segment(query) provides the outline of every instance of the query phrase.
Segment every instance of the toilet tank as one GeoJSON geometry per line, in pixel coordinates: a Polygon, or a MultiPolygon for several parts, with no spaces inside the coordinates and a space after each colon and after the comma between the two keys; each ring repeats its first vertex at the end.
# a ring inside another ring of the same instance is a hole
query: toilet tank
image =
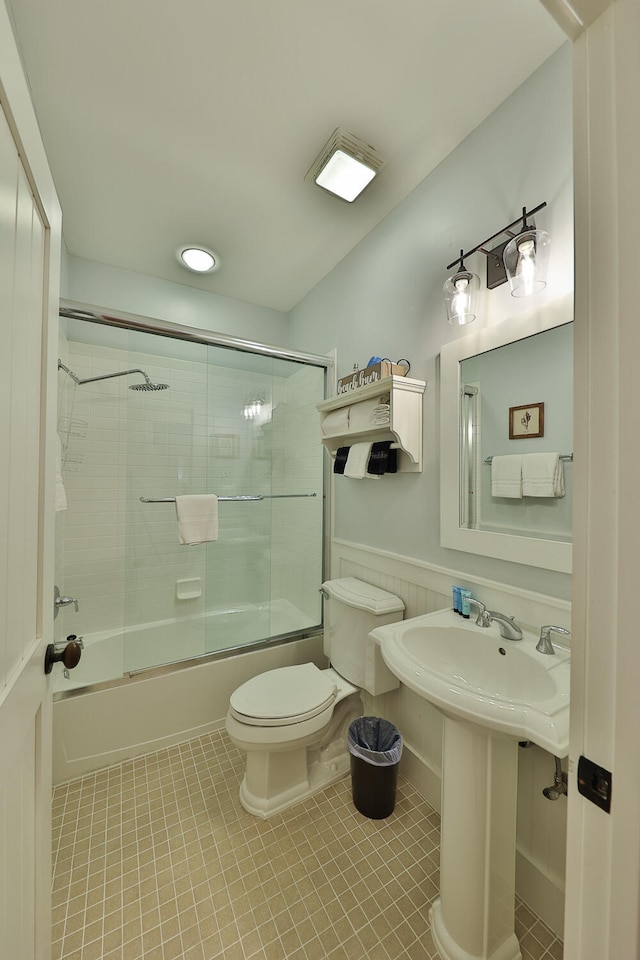
{"type": "Polygon", "coordinates": [[[322,586],[325,594],[324,641],[324,651],[334,669],[346,680],[376,696],[399,687],[399,681],[382,660],[380,646],[368,636],[370,631],[379,626],[398,621],[403,618],[404,602],[397,596],[358,579],[349,577],[326,581],[322,586]]]}

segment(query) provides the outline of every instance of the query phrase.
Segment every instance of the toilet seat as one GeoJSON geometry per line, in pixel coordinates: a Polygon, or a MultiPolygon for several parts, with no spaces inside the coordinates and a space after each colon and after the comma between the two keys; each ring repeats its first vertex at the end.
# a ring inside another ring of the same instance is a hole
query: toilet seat
{"type": "Polygon", "coordinates": [[[312,719],[332,708],[338,692],[337,684],[328,671],[321,671],[312,662],[299,665],[278,668],[259,675],[245,682],[231,695],[229,712],[236,720],[251,726],[273,727],[290,725],[312,719]]]}

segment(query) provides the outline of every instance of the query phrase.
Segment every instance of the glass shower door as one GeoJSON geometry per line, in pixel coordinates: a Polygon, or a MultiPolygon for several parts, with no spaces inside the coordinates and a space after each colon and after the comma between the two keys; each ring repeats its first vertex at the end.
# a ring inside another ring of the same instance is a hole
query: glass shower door
{"type": "Polygon", "coordinates": [[[317,437],[317,412],[314,405],[323,398],[324,374],[320,369],[270,357],[248,355],[209,346],[209,424],[211,452],[207,490],[219,496],[219,542],[209,550],[207,560],[207,652],[238,647],[309,628],[322,622],[318,590],[322,575],[323,509],[322,492],[323,460],[317,437]]]}

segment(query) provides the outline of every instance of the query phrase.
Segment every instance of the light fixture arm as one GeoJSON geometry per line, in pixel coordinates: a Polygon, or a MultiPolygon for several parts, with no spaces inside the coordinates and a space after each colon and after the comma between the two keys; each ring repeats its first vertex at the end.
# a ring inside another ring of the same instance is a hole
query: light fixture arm
{"type": "Polygon", "coordinates": [[[526,207],[522,207],[522,215],[497,232],[466,252],[460,251],[460,256],[447,265],[446,269],[449,270],[460,263],[460,269],[464,269],[463,260],[468,257],[479,251],[483,253],[488,257],[497,257],[495,252],[484,248],[501,236],[505,234],[512,238],[530,227],[527,223],[527,217],[531,217],[547,206],[545,201],[531,210],[527,211],[526,207]],[[522,224],[521,229],[514,233],[513,228],[519,225],[522,224]]]}

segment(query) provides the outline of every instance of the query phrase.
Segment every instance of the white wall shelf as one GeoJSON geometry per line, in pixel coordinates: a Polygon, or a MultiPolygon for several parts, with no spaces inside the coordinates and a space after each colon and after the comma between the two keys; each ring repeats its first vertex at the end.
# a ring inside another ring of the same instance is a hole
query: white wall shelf
{"type": "Polygon", "coordinates": [[[334,396],[316,405],[320,415],[321,441],[334,459],[338,448],[360,442],[378,442],[390,440],[398,448],[398,472],[422,472],[422,436],[423,396],[426,386],[426,382],[405,377],[390,376],[354,390],[334,396]],[[389,397],[390,413],[388,424],[373,424],[373,408],[385,394],[389,397]]]}

